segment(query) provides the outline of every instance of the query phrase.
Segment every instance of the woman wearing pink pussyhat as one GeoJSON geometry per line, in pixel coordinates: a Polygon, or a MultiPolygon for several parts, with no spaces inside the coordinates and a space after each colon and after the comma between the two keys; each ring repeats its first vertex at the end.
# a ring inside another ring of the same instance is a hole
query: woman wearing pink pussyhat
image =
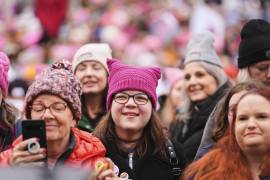
{"type": "Polygon", "coordinates": [[[185,166],[185,161],[182,153],[172,142],[168,140],[163,132],[156,110],[157,104],[157,95],[156,90],[160,76],[160,69],[157,67],[138,67],[126,65],[117,60],[109,59],[107,62],[109,70],[109,84],[106,107],[108,112],[107,117],[101,120],[94,132],[94,135],[101,139],[106,148],[107,152],[106,156],[110,158],[119,168],[119,176],[122,177],[124,176],[134,180],[147,180],[151,179],[160,180],[169,180],[178,179],[182,168],[185,166]]]}
{"type": "Polygon", "coordinates": [[[92,132],[95,128],[97,124],[100,120],[106,113],[106,101],[108,78],[108,68],[106,63],[107,59],[112,57],[112,51],[108,44],[104,43],[88,43],[79,48],[73,57],[72,66],[74,74],[79,78],[82,89],[82,94],[81,98],[82,104],[82,116],[80,120],[77,125],[79,129],[84,130],[88,132],[92,132]]]}
{"type": "Polygon", "coordinates": [[[15,138],[14,126],[16,119],[19,114],[19,112],[15,107],[11,105],[6,102],[6,97],[8,93],[8,72],[10,63],[9,59],[5,53],[1,52],[0,53],[0,89],[1,87],[0,96],[0,105],[1,103],[0,110],[0,151],[3,151],[9,148],[15,138]]]}

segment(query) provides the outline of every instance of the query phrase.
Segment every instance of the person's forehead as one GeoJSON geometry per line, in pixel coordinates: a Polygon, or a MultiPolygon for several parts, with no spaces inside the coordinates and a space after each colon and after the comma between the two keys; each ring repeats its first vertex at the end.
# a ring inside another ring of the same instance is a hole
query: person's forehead
{"type": "Polygon", "coordinates": [[[38,102],[36,101],[43,102],[49,102],[53,101],[51,102],[57,102],[55,101],[59,102],[63,102],[64,103],[65,101],[63,99],[56,95],[50,94],[41,94],[37,96],[34,100],[34,102],[38,102]]]}
{"type": "MultiPolygon", "coordinates": [[[[264,65],[262,64],[270,65],[270,59],[268,60],[266,60],[255,63],[254,65],[264,65]]],[[[251,66],[252,66],[252,65],[251,64],[251,66]]]]}
{"type": "Polygon", "coordinates": [[[131,95],[138,94],[146,94],[144,92],[136,90],[125,90],[118,93],[123,93],[131,95]]]}
{"type": "Polygon", "coordinates": [[[242,90],[242,91],[235,93],[231,98],[229,102],[229,107],[231,107],[233,105],[237,104],[237,103],[240,99],[247,91],[246,90],[242,90]]]}
{"type": "Polygon", "coordinates": [[[103,65],[98,61],[100,60],[91,59],[87,59],[89,60],[86,60],[80,63],[79,65],[93,65],[98,64],[103,65]]]}

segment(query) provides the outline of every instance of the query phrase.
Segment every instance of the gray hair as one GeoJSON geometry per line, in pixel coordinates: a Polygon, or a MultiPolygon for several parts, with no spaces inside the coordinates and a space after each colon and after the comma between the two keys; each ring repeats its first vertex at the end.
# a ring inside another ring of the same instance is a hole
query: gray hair
{"type": "MultiPolygon", "coordinates": [[[[215,78],[217,82],[217,90],[228,81],[228,79],[224,71],[221,67],[208,63],[201,61],[195,61],[197,62],[192,62],[190,63],[195,63],[199,65],[204,68],[207,72],[215,78]]],[[[185,87],[183,92],[186,97],[187,97],[186,99],[184,108],[182,109],[180,115],[178,116],[180,120],[185,120],[189,119],[191,111],[191,108],[192,102],[188,96],[185,87]]]]}
{"type": "Polygon", "coordinates": [[[226,83],[228,79],[224,71],[221,67],[208,63],[201,61],[203,62],[196,62],[197,64],[201,66],[211,75],[217,80],[218,88],[219,88],[226,83]]]}

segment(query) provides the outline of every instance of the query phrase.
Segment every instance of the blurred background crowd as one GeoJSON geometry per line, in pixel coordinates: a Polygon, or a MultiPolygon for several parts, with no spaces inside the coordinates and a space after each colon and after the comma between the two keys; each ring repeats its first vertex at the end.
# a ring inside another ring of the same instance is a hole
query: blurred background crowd
{"type": "Polygon", "coordinates": [[[150,65],[160,66],[167,77],[159,87],[158,91],[159,95],[168,93],[170,79],[174,78],[173,72],[165,68],[170,67],[181,67],[186,51],[186,46],[192,35],[208,30],[214,34],[216,51],[221,59],[225,71],[233,83],[237,74],[236,60],[240,38],[240,31],[244,23],[251,18],[260,18],[269,20],[270,12],[270,1],[263,0],[167,0],[1,0],[0,5],[0,49],[8,54],[11,60],[11,68],[9,72],[9,99],[18,107],[22,107],[22,100],[29,85],[37,74],[48,64],[63,59],[71,60],[78,48],[84,44],[99,42],[107,43],[112,47],[113,57],[121,59],[129,64],[145,66],[150,65]]]}

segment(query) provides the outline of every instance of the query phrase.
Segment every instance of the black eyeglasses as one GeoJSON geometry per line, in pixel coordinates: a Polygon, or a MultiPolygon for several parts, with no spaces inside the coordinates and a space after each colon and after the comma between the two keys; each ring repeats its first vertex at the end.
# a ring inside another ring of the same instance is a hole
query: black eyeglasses
{"type": "Polygon", "coordinates": [[[60,102],[56,102],[54,103],[49,106],[48,107],[42,104],[32,104],[32,106],[30,106],[31,110],[38,115],[42,116],[48,108],[53,115],[57,115],[62,113],[66,110],[67,104],[60,102]]]}
{"type": "Polygon", "coordinates": [[[134,102],[138,105],[143,105],[147,104],[147,103],[149,99],[147,95],[143,93],[139,93],[134,95],[130,95],[126,93],[119,93],[114,96],[114,101],[120,104],[124,104],[128,102],[131,97],[133,98],[134,102]]]}

